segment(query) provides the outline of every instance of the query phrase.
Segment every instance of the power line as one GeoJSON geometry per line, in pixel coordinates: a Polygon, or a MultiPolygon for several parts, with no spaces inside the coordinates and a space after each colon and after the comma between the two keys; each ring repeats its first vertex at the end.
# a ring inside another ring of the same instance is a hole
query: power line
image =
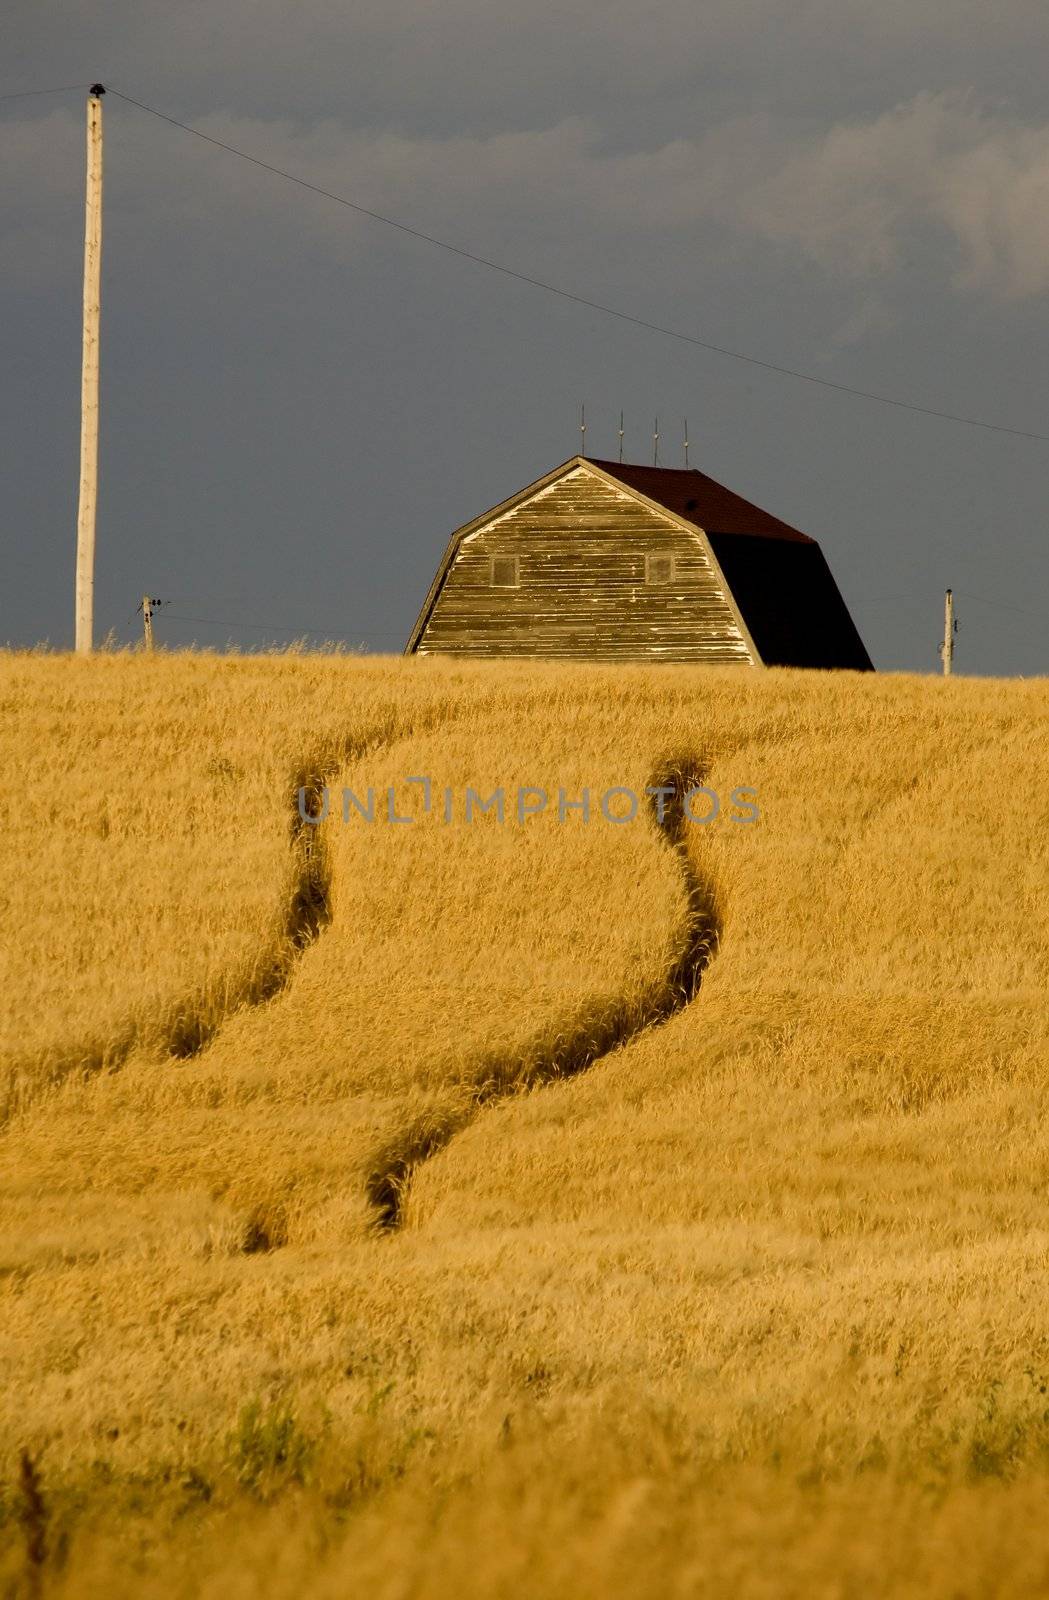
{"type": "Polygon", "coordinates": [[[913,595],[894,594],[870,599],[865,598],[851,602],[853,609],[869,609],[880,608],[891,605],[898,606],[913,606],[917,608],[924,608],[925,602],[921,597],[913,595]]]}
{"type": "Polygon", "coordinates": [[[954,594],[1002,609],[1007,609],[1025,615],[1044,620],[1044,614],[1019,606],[1014,603],[1004,602],[984,596],[978,595],[955,589],[954,594]]]}
{"type": "Polygon", "coordinates": [[[1040,442],[1049,442],[1049,435],[988,422],[978,418],[948,412],[831,380],[802,370],[758,358],[641,317],[561,287],[475,253],[364,206],[208,134],[118,90],[109,88],[108,93],[155,117],[257,167],[357,213],[474,264],[593,311],[749,365],[835,391],[929,417],[1040,442]]]}
{"type": "Polygon", "coordinates": [[[70,92],[86,89],[90,86],[86,84],[81,84],[65,86],[49,89],[42,89],[12,93],[0,95],[0,103],[33,97],[70,92]]]}
{"type": "Polygon", "coordinates": [[[199,625],[245,629],[256,631],[304,634],[320,637],[336,637],[338,630],[263,623],[235,622],[223,619],[211,619],[189,616],[169,611],[165,614],[168,620],[186,622],[199,625]]]}
{"type": "MultiPolygon", "coordinates": [[[[920,607],[924,607],[925,603],[921,598],[912,594],[908,595],[898,594],[869,599],[863,599],[853,602],[853,609],[875,609],[890,605],[920,607]]],[[[954,588],[954,595],[973,600],[1003,609],[1006,609],[1044,621],[1042,614],[1010,602],[1005,602],[954,588]]]]}
{"type": "Polygon", "coordinates": [[[202,603],[208,606],[223,606],[227,604],[242,608],[245,604],[253,604],[255,600],[261,598],[264,602],[273,597],[278,603],[287,596],[246,596],[242,593],[235,596],[218,596],[210,593],[203,595],[181,595],[173,602],[177,604],[187,603],[191,604],[202,603]]]}

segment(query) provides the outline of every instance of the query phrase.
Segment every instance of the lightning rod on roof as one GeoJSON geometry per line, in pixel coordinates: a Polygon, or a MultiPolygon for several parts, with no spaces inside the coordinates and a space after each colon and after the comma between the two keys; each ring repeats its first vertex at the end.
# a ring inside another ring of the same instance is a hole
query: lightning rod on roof
{"type": "Polygon", "coordinates": [[[689,465],[689,447],[688,424],[687,417],[684,421],[684,466],[687,471],[689,465]]]}
{"type": "Polygon", "coordinates": [[[586,433],[585,404],[582,403],[580,413],[580,424],[581,446],[580,453],[585,459],[586,453],[586,433]]]}
{"type": "Polygon", "coordinates": [[[653,439],[653,465],[658,467],[659,430],[658,415],[655,420],[653,439]]]}
{"type": "Polygon", "coordinates": [[[624,412],[621,410],[619,422],[618,436],[619,452],[618,460],[621,465],[623,461],[624,441],[624,412]]]}

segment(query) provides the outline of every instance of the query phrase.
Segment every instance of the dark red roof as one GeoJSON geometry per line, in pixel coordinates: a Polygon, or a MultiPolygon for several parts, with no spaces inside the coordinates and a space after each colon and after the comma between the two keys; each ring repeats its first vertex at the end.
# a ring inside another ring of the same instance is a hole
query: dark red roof
{"type": "Polygon", "coordinates": [[[677,469],[626,464],[595,459],[594,465],[675,514],[695,523],[708,533],[747,535],[807,544],[814,542],[807,536],[695,469],[677,469]]]}

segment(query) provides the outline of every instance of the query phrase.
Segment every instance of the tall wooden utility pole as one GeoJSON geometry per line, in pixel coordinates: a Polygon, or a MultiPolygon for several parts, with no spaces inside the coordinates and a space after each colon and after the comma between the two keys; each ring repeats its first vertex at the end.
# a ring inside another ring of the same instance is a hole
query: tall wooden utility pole
{"type": "Polygon", "coordinates": [[[87,102],[86,208],[84,262],[80,472],[78,514],[76,584],[76,652],[90,653],[93,642],[93,593],[97,490],[99,398],[99,353],[103,159],[102,84],[92,85],[87,102]]]}
{"type": "Polygon", "coordinates": [[[952,590],[948,588],[945,593],[945,611],[944,638],[942,648],[943,671],[945,675],[950,675],[952,671],[955,626],[953,611],[953,597],[952,590]]]}
{"type": "Polygon", "coordinates": [[[146,594],[142,599],[141,607],[143,616],[144,640],[144,646],[147,651],[153,650],[153,635],[152,614],[153,600],[146,594]]]}

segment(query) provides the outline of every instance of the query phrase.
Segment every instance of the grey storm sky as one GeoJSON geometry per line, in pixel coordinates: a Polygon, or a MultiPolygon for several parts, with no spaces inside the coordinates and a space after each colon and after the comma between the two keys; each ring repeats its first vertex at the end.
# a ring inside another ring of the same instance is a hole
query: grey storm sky
{"type": "MultiPolygon", "coordinates": [[[[1046,298],[1049,291],[1049,14],[1028,0],[676,0],[646,8],[616,0],[421,3],[417,0],[218,0],[7,2],[0,28],[0,95],[98,80],[371,209],[580,294],[777,364],[1013,428],[1049,434],[1046,298]]],[[[937,420],[782,377],[611,319],[458,259],[250,166],[109,95],[107,99],[102,361],[102,454],[95,631],[134,638],[144,590],[171,602],[157,622],[162,641],[252,647],[308,631],[374,650],[401,649],[451,529],[576,452],[580,402],[586,401],[590,453],[614,456],[619,410],[625,410],[627,459],[649,461],[657,413],[664,464],[679,464],[682,418],[689,418],[692,463],[819,539],[878,668],[935,671],[945,586],[958,594],[958,671],[1034,675],[1049,667],[1049,444],[937,420]]],[[[84,94],[0,101],[0,299],[3,490],[0,640],[71,644],[77,471],[84,94]]]]}

